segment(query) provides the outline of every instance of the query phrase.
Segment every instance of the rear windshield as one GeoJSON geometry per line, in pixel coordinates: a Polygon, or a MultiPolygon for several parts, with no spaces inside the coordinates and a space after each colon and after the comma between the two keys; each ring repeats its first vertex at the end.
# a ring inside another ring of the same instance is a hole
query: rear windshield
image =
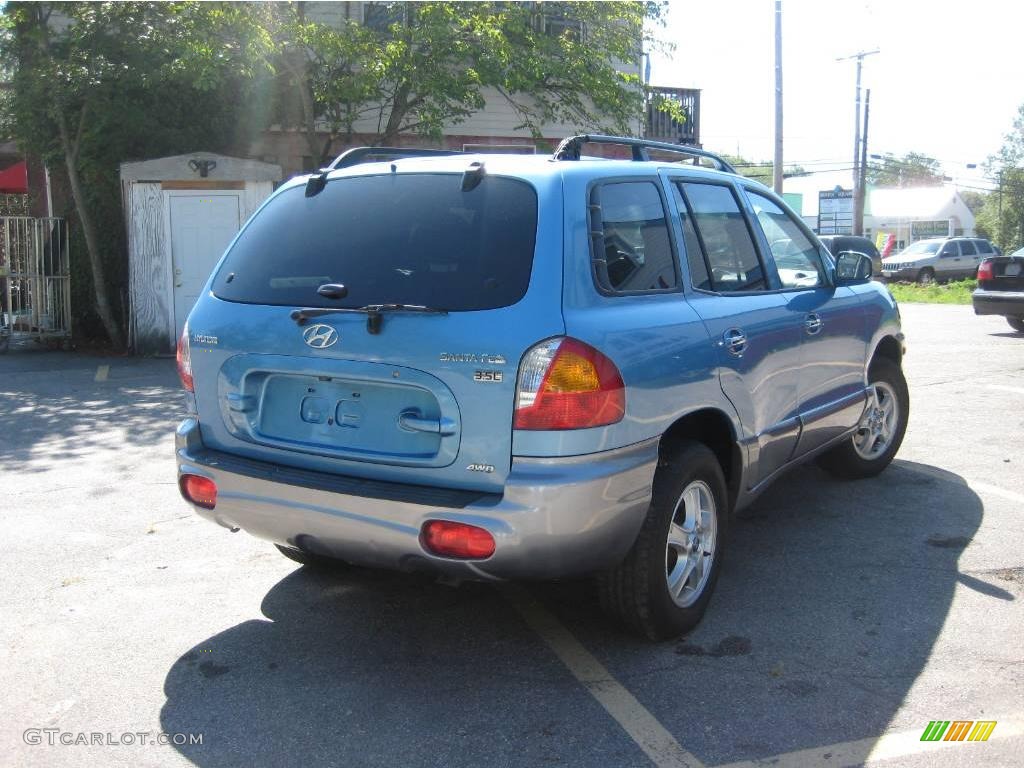
{"type": "Polygon", "coordinates": [[[331,180],[319,194],[306,198],[304,185],[287,190],[265,206],[240,235],[214,279],[213,293],[221,299],[250,303],[320,307],[359,307],[371,304],[398,303],[423,305],[452,311],[490,309],[511,305],[523,298],[530,280],[537,224],[537,195],[526,182],[487,175],[473,189],[462,191],[462,174],[390,174],[331,180]],[[318,296],[317,288],[326,283],[341,283],[349,290],[346,299],[334,300],[318,296]]]}

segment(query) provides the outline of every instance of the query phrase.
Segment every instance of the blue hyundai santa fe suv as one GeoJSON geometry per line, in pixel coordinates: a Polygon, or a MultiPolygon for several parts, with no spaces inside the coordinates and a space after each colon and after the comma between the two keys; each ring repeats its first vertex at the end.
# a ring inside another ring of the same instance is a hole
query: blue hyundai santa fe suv
{"type": "Polygon", "coordinates": [[[564,141],[553,157],[454,154],[346,163],[286,183],[250,218],[216,267],[179,340],[178,363],[191,411],[175,434],[179,488],[201,515],[231,530],[245,529],[302,564],[342,562],[481,580],[538,579],[594,574],[607,612],[653,639],[677,636],[700,621],[724,561],[731,516],[789,468],[813,458],[840,478],[865,478],[884,470],[900,447],[910,404],[901,365],[904,348],[897,306],[885,288],[871,281],[870,260],[856,253],[830,254],[778,196],[702,150],[615,137],[579,136],[564,141]],[[580,148],[587,144],[626,146],[632,160],[588,158],[580,148]],[[654,161],[671,150],[688,162],[654,161]]]}

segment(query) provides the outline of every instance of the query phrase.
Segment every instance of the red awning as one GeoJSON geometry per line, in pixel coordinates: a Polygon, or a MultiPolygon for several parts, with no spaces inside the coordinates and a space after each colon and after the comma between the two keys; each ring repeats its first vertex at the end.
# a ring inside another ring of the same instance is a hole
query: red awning
{"type": "Polygon", "coordinates": [[[0,192],[5,193],[28,194],[27,166],[25,161],[21,161],[1,171],[0,172],[0,192]]]}

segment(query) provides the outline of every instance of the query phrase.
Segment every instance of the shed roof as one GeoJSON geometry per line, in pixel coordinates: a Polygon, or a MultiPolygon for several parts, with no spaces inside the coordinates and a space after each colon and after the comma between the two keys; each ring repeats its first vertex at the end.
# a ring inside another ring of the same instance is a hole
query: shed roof
{"type": "Polygon", "coordinates": [[[278,165],[250,159],[232,157],[208,152],[196,152],[136,162],[126,162],[121,164],[120,173],[122,181],[139,181],[192,180],[202,178],[213,180],[250,181],[279,181],[282,177],[282,168],[278,165]],[[207,175],[201,176],[201,166],[206,163],[207,175]]]}

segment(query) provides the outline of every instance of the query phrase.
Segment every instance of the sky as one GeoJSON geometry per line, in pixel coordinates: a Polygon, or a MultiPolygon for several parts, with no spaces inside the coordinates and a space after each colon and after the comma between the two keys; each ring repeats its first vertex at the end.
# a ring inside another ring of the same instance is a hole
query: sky
{"type": "MultiPolygon", "coordinates": [[[[863,50],[881,50],[863,61],[862,88],[871,90],[868,154],[919,152],[941,160],[946,173],[962,186],[990,187],[980,165],[1002,145],[1024,96],[1024,5],[1014,0],[915,1],[910,0],[782,0],[784,162],[815,170],[852,167],[856,62],[835,60],[863,50]]],[[[718,0],[714,2],[670,1],[666,27],[657,34],[677,47],[670,57],[656,53],[651,56],[651,85],[702,88],[700,133],[705,149],[770,161],[774,152],[774,0],[718,0]]]]}

